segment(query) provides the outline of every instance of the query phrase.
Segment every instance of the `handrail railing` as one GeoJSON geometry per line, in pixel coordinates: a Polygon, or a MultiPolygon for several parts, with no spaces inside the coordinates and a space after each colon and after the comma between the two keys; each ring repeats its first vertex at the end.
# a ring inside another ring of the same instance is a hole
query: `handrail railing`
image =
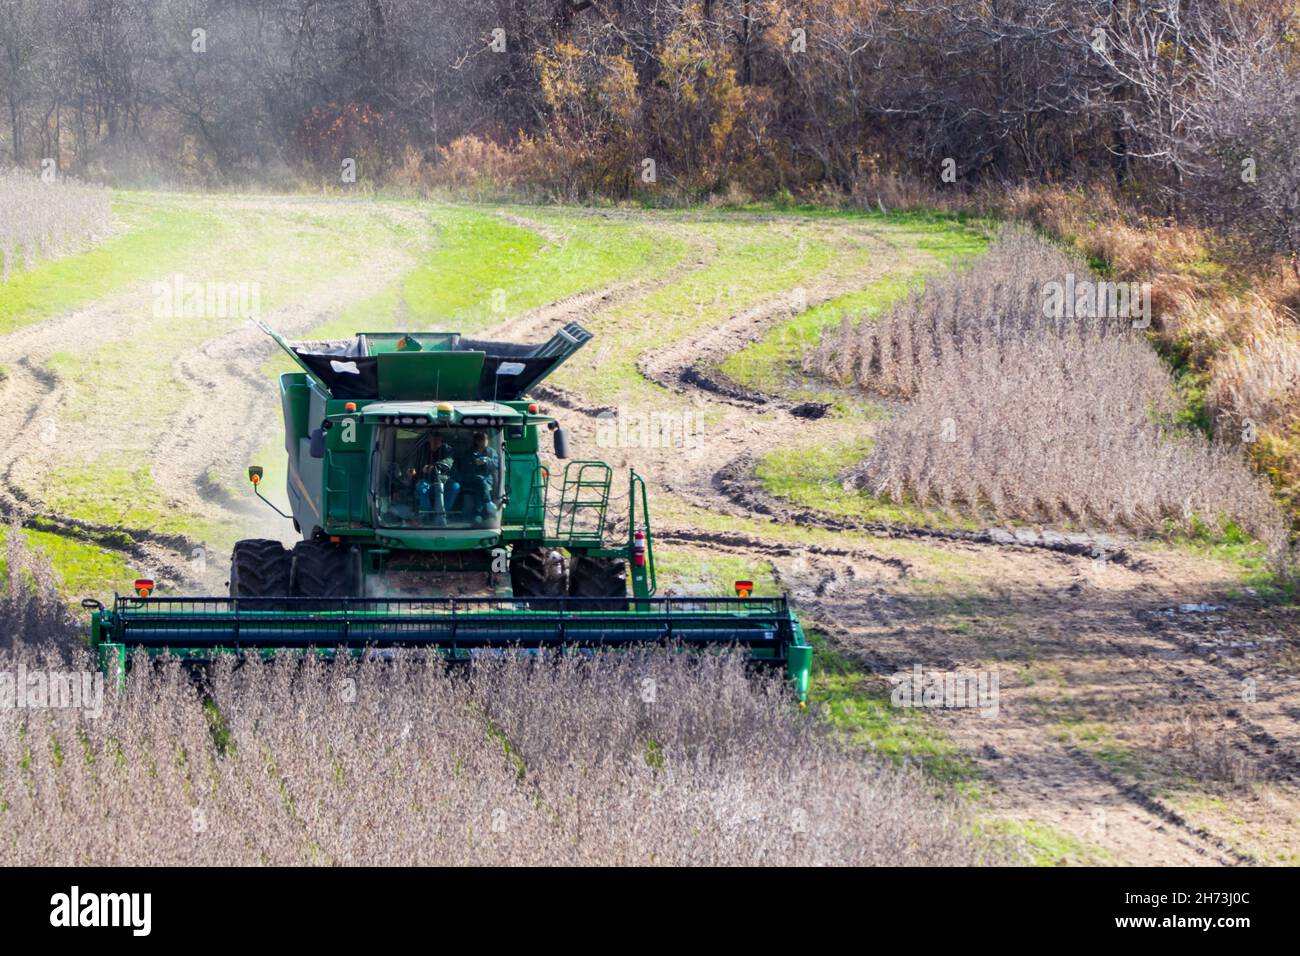
{"type": "Polygon", "coordinates": [[[633,468],[630,472],[629,487],[629,535],[634,535],[637,530],[643,530],[645,535],[645,553],[648,584],[648,593],[652,596],[657,593],[657,582],[654,557],[654,546],[648,511],[646,481],[633,468]],[[636,517],[637,492],[639,488],[642,522],[638,524],[636,517]]]}

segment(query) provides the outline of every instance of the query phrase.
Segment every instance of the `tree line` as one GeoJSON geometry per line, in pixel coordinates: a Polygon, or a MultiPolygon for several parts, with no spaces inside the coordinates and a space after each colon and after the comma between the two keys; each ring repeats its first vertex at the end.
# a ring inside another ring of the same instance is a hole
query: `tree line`
{"type": "Polygon", "coordinates": [[[807,190],[862,191],[882,175],[905,175],[953,190],[1000,182],[1105,181],[1132,198],[1169,215],[1194,214],[1244,228],[1267,248],[1296,253],[1300,139],[1300,16],[1288,0],[437,0],[0,0],[0,143],[14,165],[52,160],[59,169],[116,181],[179,180],[203,184],[337,178],[345,159],[368,181],[490,177],[567,196],[627,197],[658,189],[694,198],[738,188],[756,197],[807,190]]]}

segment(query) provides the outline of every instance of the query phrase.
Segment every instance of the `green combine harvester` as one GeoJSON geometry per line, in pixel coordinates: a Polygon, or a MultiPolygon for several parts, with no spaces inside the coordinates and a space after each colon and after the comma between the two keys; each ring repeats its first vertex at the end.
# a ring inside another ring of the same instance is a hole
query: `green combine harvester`
{"type": "MultiPolygon", "coordinates": [[[[302,370],[280,376],[291,514],[280,513],[303,538],[288,549],[275,539],[240,540],[233,549],[228,597],[157,597],[150,580],[137,581],[134,596],[116,596],[111,607],[83,601],[92,612],[91,640],[110,674],[124,674],[130,648],[202,664],[221,654],[248,655],[309,648],[318,653],[390,654],[400,648],[434,648],[452,664],[484,655],[552,649],[569,654],[652,643],[699,651],[740,646],[757,665],[783,668],[801,704],[806,700],[812,651],[785,597],[754,598],[750,582],[736,582],[736,598],[656,597],[654,549],[643,477],[629,470],[625,538],[609,543],[612,468],[602,461],[570,459],[556,476],[539,455],[542,431],[550,431],[556,459],[568,459],[566,432],[526,393],[590,340],[590,332],[572,322],[540,346],[469,339],[455,333],[361,333],[348,342],[291,343],[262,325],[302,370]]],[[[262,468],[252,466],[248,476],[259,498],[262,468]]]]}

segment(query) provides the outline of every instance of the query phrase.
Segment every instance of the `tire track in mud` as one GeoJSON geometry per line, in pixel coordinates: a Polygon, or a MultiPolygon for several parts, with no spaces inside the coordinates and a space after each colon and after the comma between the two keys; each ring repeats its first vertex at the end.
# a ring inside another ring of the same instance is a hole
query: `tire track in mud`
{"type": "Polygon", "coordinates": [[[1241,864],[1255,864],[1260,861],[1250,855],[1239,852],[1225,840],[1202,827],[1197,827],[1168,805],[1136,784],[1125,781],[1112,771],[1098,764],[1093,756],[1084,749],[1068,746],[1063,749],[1068,757],[1080,763],[1085,771],[1104,780],[1128,801],[1187,837],[1182,842],[1199,855],[1220,854],[1217,862],[1228,865],[1241,864]]]}
{"type": "Polygon", "coordinates": [[[774,523],[814,527],[835,531],[863,533],[888,538],[928,539],[1002,548],[1042,549],[1076,557],[1099,559],[1138,571],[1150,570],[1150,563],[1130,553],[1128,547],[1111,538],[1098,538],[1091,535],[993,529],[978,531],[858,520],[791,504],[766,491],[756,476],[758,462],[752,453],[746,453],[730,461],[715,473],[714,485],[727,498],[750,513],[767,516],[774,523]]]}
{"type": "MultiPolygon", "coordinates": [[[[1205,826],[1198,826],[1145,786],[1122,777],[1083,746],[1051,736],[1049,725],[1033,712],[1032,701],[1006,700],[1005,689],[1001,707],[1004,716],[996,732],[957,734],[956,743],[968,756],[996,757],[993,766],[981,759],[981,775],[999,794],[1010,795],[992,803],[1000,813],[1027,814],[1028,818],[1125,856],[1121,862],[1136,863],[1247,865],[1260,862],[1205,826]],[[1160,848],[1157,860],[1149,857],[1153,843],[1160,848]]],[[[919,658],[928,660],[927,667],[948,671],[970,669],[972,663],[960,658],[935,659],[933,648],[911,654],[895,640],[885,647],[862,640],[863,614],[874,618],[872,625],[890,628],[889,613],[854,608],[850,614],[831,596],[816,594],[803,603],[810,623],[852,654],[871,673],[880,676],[909,672],[919,658]]],[[[1149,671],[1146,660],[1094,628],[1087,638],[1101,640],[1108,653],[1149,671]]],[[[1171,682],[1152,674],[1150,684],[1156,694],[1171,686],[1171,682]]],[[[1214,702],[1214,694],[1200,682],[1191,685],[1202,698],[1214,702]]],[[[950,733],[961,727],[954,713],[942,725],[950,733]]]]}
{"type": "MultiPolygon", "coordinates": [[[[505,320],[485,332],[485,336],[502,341],[517,342],[547,338],[569,321],[579,321],[676,283],[691,273],[706,269],[718,250],[713,243],[699,236],[684,234],[686,248],[681,261],[669,267],[659,276],[618,281],[596,289],[579,292],[505,320]]],[[[515,214],[499,213],[500,217],[513,225],[536,233],[552,245],[560,245],[569,240],[567,234],[553,226],[515,214]]]]}
{"type": "MultiPolygon", "coordinates": [[[[250,519],[274,514],[257,499],[235,496],[213,473],[232,476],[242,471],[256,452],[281,430],[281,410],[275,379],[264,376],[262,368],[279,347],[257,327],[246,321],[178,355],[172,365],[172,380],[188,394],[169,431],[175,439],[152,450],[150,468],[156,482],[178,505],[198,514],[218,506],[246,525],[250,519]]],[[[298,338],[336,317],[341,311],[395,281],[414,265],[421,243],[417,240],[407,244],[393,244],[322,282],[313,282],[305,294],[292,297],[288,303],[259,318],[288,338],[298,338]]],[[[431,225],[418,212],[380,203],[369,208],[395,225],[404,225],[418,231],[431,225]]]]}
{"type": "MultiPolygon", "coordinates": [[[[817,280],[812,288],[796,286],[784,294],[766,299],[734,314],[699,334],[672,341],[658,348],[641,352],[635,365],[643,377],[672,391],[682,392],[688,389],[706,392],[713,401],[725,401],[729,398],[721,388],[711,389],[701,383],[708,380],[694,370],[718,364],[729,355],[758,340],[777,324],[840,296],[863,288],[887,275],[887,255],[895,247],[870,230],[846,232],[840,236],[872,250],[874,254],[864,268],[849,268],[845,275],[817,280]],[[795,296],[795,289],[802,290],[803,294],[795,296]]],[[[822,273],[832,273],[844,267],[829,266],[822,273]]],[[[739,402],[742,407],[753,406],[754,402],[739,402]]]]}
{"type": "MultiPolygon", "coordinates": [[[[1137,573],[1148,573],[1151,564],[1112,537],[940,529],[853,520],[787,504],[764,490],[754,474],[759,456],[808,426],[804,404],[745,390],[714,371],[726,356],[761,338],[773,326],[795,314],[787,297],[777,297],[743,310],[699,336],[673,342],[637,356],[637,368],[646,379],[697,402],[726,407],[731,434],[742,432],[744,449],[717,468],[718,442],[713,443],[711,459],[687,466],[663,481],[675,495],[703,510],[747,517],[763,513],[773,522],[898,538],[927,539],[938,545],[1056,553],[1065,558],[1102,559],[1137,573]]],[[[743,533],[669,527],[656,530],[656,540],[778,560],[772,564],[797,601],[827,623],[854,612],[888,622],[885,601],[889,575],[904,578],[912,572],[908,562],[875,554],[868,548],[786,544],[743,533]],[[861,580],[859,568],[864,561],[881,567],[886,577],[861,580]],[[842,601],[845,583],[864,606],[848,612],[842,601]],[[867,608],[873,586],[881,608],[867,608]],[[802,560],[805,567],[792,573],[790,559],[802,560]]],[[[1174,859],[1211,859],[1228,864],[1254,861],[1208,830],[1192,824],[1165,803],[1137,785],[1121,780],[1082,751],[1064,754],[1084,776],[1075,785],[1075,796],[1081,801],[1118,807],[1127,830],[1116,841],[1130,849],[1145,839],[1177,844],[1182,851],[1166,850],[1174,859]]],[[[807,296],[807,308],[869,284],[883,273],[869,270],[865,275],[815,287],[807,296]]],[[[613,409],[586,404],[580,396],[548,384],[537,391],[547,399],[589,418],[613,409]]],[[[1055,807],[1058,797],[1041,793],[1039,804],[1031,795],[1028,804],[1055,807]]],[[[840,632],[846,646],[855,644],[847,628],[831,624],[828,633],[840,632]]],[[[875,670],[892,662],[880,659],[868,662],[875,670]]],[[[1037,736],[1043,729],[1030,725],[1027,732],[1037,736]]]]}
{"type": "Polygon", "coordinates": [[[665,540],[693,546],[704,546],[745,553],[759,553],[769,556],[789,557],[808,554],[847,558],[875,563],[893,569],[899,577],[908,577],[913,567],[903,559],[883,556],[867,549],[813,544],[792,545],[768,542],[754,535],[736,532],[721,532],[672,527],[655,530],[655,540],[665,540]]]}
{"type": "MultiPolygon", "coordinates": [[[[1133,656],[1111,636],[1102,633],[1102,638],[1115,654],[1132,660],[1151,687],[1177,686],[1183,693],[1196,696],[1199,700],[1182,702],[1200,707],[1197,717],[1208,716],[1230,721],[1242,732],[1236,736],[1236,748],[1274,779],[1285,779],[1294,783],[1300,773],[1300,758],[1264,728],[1247,718],[1239,706],[1225,706],[1225,694],[1207,685],[1203,679],[1188,674],[1186,667],[1152,656],[1133,656]]],[[[1086,763],[1093,772],[1103,777],[1137,804],[1169,825],[1206,844],[1229,859],[1224,861],[1252,865],[1260,862],[1255,856],[1238,850],[1225,839],[1204,827],[1196,825],[1148,789],[1135,782],[1127,781],[1102,764],[1085,748],[1070,746],[1064,749],[1073,760],[1086,763]]],[[[1231,658],[1223,657],[1213,665],[1214,673],[1209,677],[1239,682],[1251,677],[1251,672],[1234,665],[1231,658]]],[[[1152,633],[1151,637],[1175,651],[1186,651],[1178,639],[1158,630],[1152,633]]],[[[1203,659],[1192,653],[1191,660],[1202,664],[1203,659]]]]}
{"type": "MultiPolygon", "coordinates": [[[[0,428],[12,437],[0,450],[0,516],[17,519],[23,526],[56,534],[119,553],[152,572],[161,587],[172,589],[204,585],[190,558],[205,545],[189,535],[98,523],[52,512],[14,476],[18,468],[30,469],[44,456],[39,432],[23,423],[56,420],[67,389],[46,363],[55,352],[88,349],[133,337],[154,319],[138,289],[0,337],[0,354],[21,354],[0,386],[0,428]]],[[[174,358],[171,379],[189,395],[179,412],[168,421],[169,444],[155,445],[150,456],[150,475],[173,504],[199,514],[218,506],[244,522],[261,515],[265,505],[233,496],[210,472],[238,469],[276,432],[280,411],[261,369],[276,347],[258,328],[245,324],[226,330],[174,358]]],[[[303,335],[334,317],[340,309],[398,277],[412,263],[411,255],[388,248],[351,274],[337,277],[265,317],[270,326],[291,337],[303,335]]],[[[695,264],[685,261],[654,280],[637,279],[575,294],[505,321],[499,332],[519,337],[589,315],[678,280],[685,273],[708,264],[706,258],[695,264]]],[[[416,212],[380,205],[379,211],[421,231],[432,225],[416,212]]],[[[557,233],[541,233],[549,242],[564,241],[557,233]]],[[[514,216],[515,223],[531,228],[540,225],[514,216]]],[[[697,243],[684,258],[702,253],[697,243]]],[[[265,205],[257,201],[247,208],[261,210],[265,205]]]]}
{"type": "MultiPolygon", "coordinates": [[[[761,339],[772,328],[806,310],[871,285],[890,272],[890,257],[897,247],[868,228],[844,230],[851,240],[876,252],[864,267],[830,266],[797,297],[789,292],[758,302],[705,329],[641,353],[636,360],[637,370],[645,379],[700,405],[726,408],[727,431],[710,439],[709,455],[676,455],[660,481],[676,496],[704,510],[749,518],[754,514],[749,502],[732,500],[725,492],[722,479],[727,468],[714,464],[720,457],[730,462],[747,455],[756,460],[762,453],[797,443],[810,429],[834,424],[829,421],[815,421],[798,414],[772,414],[797,411],[796,403],[777,401],[755,402],[716,385],[702,370],[715,368],[728,356],[761,339]]],[[[594,410],[576,405],[578,411],[590,415],[594,410]]]]}
{"type": "MultiPolygon", "coordinates": [[[[1112,825],[1112,813],[1126,813],[1131,821],[1159,839],[1169,838],[1194,854],[1199,862],[1211,862],[1221,865],[1253,865],[1259,862],[1254,856],[1237,850],[1229,841],[1205,827],[1194,824],[1149,788],[1136,781],[1126,779],[1104,763],[1090,750],[1073,742],[1063,740],[1048,743],[1062,762],[1073,764],[1082,778],[1071,795],[1077,806],[1090,791],[1090,806],[1101,809],[1103,829],[1112,825]]],[[[1199,703],[1214,707],[1222,698],[1199,679],[1184,676],[1175,680],[1159,672],[1163,666],[1144,655],[1138,655],[1105,630],[1094,629],[1089,635],[1102,643],[1110,654],[1136,668],[1154,694],[1168,691],[1172,687],[1193,692],[1200,698],[1199,703]]],[[[1016,778],[1024,790],[1038,794],[1038,804],[1052,804],[1055,794],[1049,794],[1040,781],[1020,775],[1016,778]]],[[[1021,791],[1019,803],[1033,805],[1035,801],[1021,791]]]]}
{"type": "MultiPolygon", "coordinates": [[[[258,328],[246,323],[179,355],[173,363],[172,380],[190,395],[174,420],[173,441],[165,447],[156,447],[151,456],[151,473],[175,504],[193,511],[209,510],[214,505],[245,516],[262,515],[267,507],[256,500],[235,497],[210,473],[235,474],[278,431],[281,413],[275,381],[262,373],[262,366],[275,355],[278,346],[258,328]]],[[[390,256],[363,278],[353,275],[332,280],[301,300],[263,316],[269,326],[292,339],[334,318],[340,309],[366,296],[372,289],[370,281],[387,282],[399,275],[405,262],[399,257],[390,256]]]]}
{"type": "Polygon", "coordinates": [[[154,569],[160,580],[170,585],[189,580],[186,562],[177,555],[188,555],[194,543],[184,536],[104,524],[55,513],[36,498],[15,472],[34,461],[48,461],[49,452],[59,441],[58,415],[66,390],[58,375],[44,364],[55,354],[67,350],[86,351],[129,337],[153,319],[149,311],[128,306],[134,293],[128,292],[0,337],[0,355],[18,354],[20,358],[10,366],[0,389],[0,432],[9,438],[0,449],[0,515],[26,528],[48,532],[124,555],[140,565],[154,569]]]}
{"type": "MultiPolygon", "coordinates": [[[[40,473],[46,450],[40,429],[22,427],[25,422],[55,422],[68,390],[58,374],[45,365],[56,352],[84,353],[110,343],[145,337],[139,333],[156,320],[150,307],[149,279],[133,284],[131,291],[0,337],[0,354],[21,353],[0,388],[0,428],[12,438],[0,451],[0,514],[31,529],[47,531],[124,555],[170,590],[205,584],[191,557],[205,549],[204,542],[185,534],[99,523],[56,513],[31,494],[16,472],[40,473]]],[[[258,329],[244,323],[177,357],[172,366],[174,384],[190,393],[180,413],[168,422],[167,440],[155,443],[150,456],[150,475],[171,502],[199,513],[234,502],[207,478],[213,462],[230,461],[258,445],[279,410],[274,395],[266,399],[267,383],[258,369],[275,348],[258,329]]],[[[329,318],[337,307],[373,290],[374,276],[393,278],[407,259],[389,254],[367,275],[333,279],[313,294],[311,308],[289,306],[272,314],[273,321],[285,321],[291,331],[329,318]]],[[[389,218],[423,222],[423,218],[407,210],[379,207],[389,218]]],[[[257,212],[269,208],[263,201],[243,205],[257,212]]],[[[59,431],[77,432],[65,425],[59,431]]]]}

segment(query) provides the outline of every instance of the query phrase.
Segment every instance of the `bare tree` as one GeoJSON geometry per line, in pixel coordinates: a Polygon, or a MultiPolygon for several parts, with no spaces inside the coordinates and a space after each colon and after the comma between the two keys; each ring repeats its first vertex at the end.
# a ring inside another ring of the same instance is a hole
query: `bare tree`
{"type": "Polygon", "coordinates": [[[1197,212],[1210,222],[1245,239],[1245,251],[1256,256],[1287,254],[1296,277],[1300,280],[1300,75],[1288,68],[1278,37],[1266,23],[1242,23],[1234,17],[1223,32],[1207,33],[1191,52],[1202,84],[1187,108],[1186,164],[1194,187],[1190,194],[1197,212]]]}

